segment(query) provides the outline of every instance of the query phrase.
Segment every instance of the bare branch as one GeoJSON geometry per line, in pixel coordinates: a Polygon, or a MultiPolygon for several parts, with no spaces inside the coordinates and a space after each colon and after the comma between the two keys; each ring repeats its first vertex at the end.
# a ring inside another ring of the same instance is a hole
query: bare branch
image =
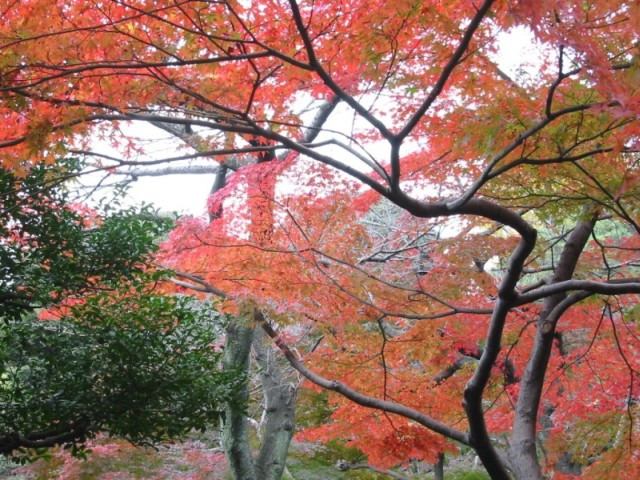
{"type": "Polygon", "coordinates": [[[573,279],[542,286],[534,290],[518,295],[517,304],[522,305],[555,295],[559,294],[563,294],[574,291],[587,291],[593,294],[611,295],[628,294],[636,294],[640,293],[640,279],[624,279],[612,280],[605,282],[601,282],[590,280],[577,280],[573,279]]]}
{"type": "Polygon", "coordinates": [[[220,165],[193,165],[189,166],[179,166],[167,167],[159,169],[133,169],[121,170],[119,169],[112,173],[115,175],[124,175],[134,177],[176,175],[190,175],[213,174],[217,174],[221,172],[224,167],[220,165]]]}

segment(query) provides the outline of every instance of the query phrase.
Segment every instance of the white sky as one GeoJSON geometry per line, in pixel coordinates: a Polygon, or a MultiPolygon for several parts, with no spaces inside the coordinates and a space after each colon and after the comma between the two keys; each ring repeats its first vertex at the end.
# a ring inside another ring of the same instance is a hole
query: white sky
{"type": "Polygon", "coordinates": [[[204,214],[206,209],[206,203],[213,181],[213,174],[203,175],[177,175],[154,177],[140,177],[132,187],[131,192],[132,199],[137,203],[144,202],[153,204],[157,208],[163,211],[171,212],[175,211],[181,214],[188,214],[198,216],[204,214]]]}

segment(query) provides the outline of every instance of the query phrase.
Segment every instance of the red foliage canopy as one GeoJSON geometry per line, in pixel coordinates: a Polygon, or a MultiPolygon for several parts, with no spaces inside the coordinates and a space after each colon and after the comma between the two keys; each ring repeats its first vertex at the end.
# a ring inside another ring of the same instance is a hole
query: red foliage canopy
{"type": "Polygon", "coordinates": [[[269,325],[291,325],[298,339],[305,325],[324,339],[302,361],[278,338],[278,344],[293,364],[319,386],[336,391],[334,421],[315,435],[343,435],[345,422],[351,424],[348,436],[380,463],[393,463],[408,455],[429,458],[448,446],[416,425],[475,448],[493,478],[542,478],[543,470],[564,469],[568,460],[584,466],[584,475],[637,469],[638,333],[637,326],[639,203],[638,160],[640,104],[638,62],[638,1],[414,1],[398,0],[221,2],[136,0],[97,2],[36,0],[2,3],[0,34],[0,160],[20,172],[37,162],[72,153],[86,155],[97,168],[123,170],[145,164],[137,156],[140,146],[120,132],[120,122],[147,122],[182,138],[190,150],[182,157],[158,158],[156,164],[196,158],[212,158],[219,170],[236,170],[226,187],[210,201],[214,221],[185,220],[172,235],[165,258],[200,282],[200,289],[227,294],[229,302],[253,302],[268,317],[269,325]],[[531,40],[530,58],[500,59],[500,49],[515,31],[531,40]],[[118,159],[90,150],[94,135],[107,136],[123,153],[118,159]],[[382,456],[381,444],[394,445],[392,457],[382,456]],[[350,402],[379,409],[375,416],[350,402]],[[537,441],[543,441],[545,456],[538,460],[537,441]]]}

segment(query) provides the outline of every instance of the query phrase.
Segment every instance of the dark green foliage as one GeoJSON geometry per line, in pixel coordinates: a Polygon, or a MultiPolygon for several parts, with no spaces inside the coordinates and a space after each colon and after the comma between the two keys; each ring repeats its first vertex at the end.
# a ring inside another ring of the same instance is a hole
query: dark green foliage
{"type": "Polygon", "coordinates": [[[64,444],[74,456],[85,456],[84,442],[101,431],[141,444],[154,444],[218,422],[223,403],[237,398],[237,388],[243,377],[232,369],[220,370],[221,352],[215,345],[227,321],[211,306],[183,296],[166,296],[155,290],[169,273],[155,270],[151,258],[157,239],[171,225],[149,209],[103,210],[99,213],[69,204],[67,194],[54,179],[78,169],[72,161],[53,167],[37,166],[26,179],[18,179],[8,172],[0,172],[0,452],[28,460],[47,456],[47,447],[64,444]]]}
{"type": "Polygon", "coordinates": [[[62,320],[41,321],[30,319],[3,325],[1,346],[0,421],[4,454],[13,450],[11,435],[16,434],[37,444],[38,439],[32,432],[43,431],[45,440],[75,429],[78,433],[60,443],[68,443],[72,449],[101,430],[126,438],[136,443],[155,443],[182,436],[193,428],[199,429],[218,420],[221,401],[234,397],[239,378],[235,372],[221,371],[218,367],[221,354],[212,345],[219,333],[221,319],[211,309],[195,308],[188,297],[167,297],[145,292],[141,283],[124,292],[108,293],[89,298],[85,304],[74,307],[71,316],[62,320]]]}
{"type": "Polygon", "coordinates": [[[296,424],[300,430],[319,426],[328,421],[330,416],[333,412],[328,403],[328,394],[326,390],[320,392],[307,388],[300,388],[297,397],[296,420],[296,424]]]}
{"type": "Polygon", "coordinates": [[[330,464],[335,464],[340,461],[343,461],[349,464],[367,463],[367,458],[358,448],[347,446],[342,440],[330,440],[325,443],[324,447],[316,452],[314,456],[314,459],[330,464]]]}
{"type": "Polygon", "coordinates": [[[115,210],[106,205],[99,213],[71,203],[60,179],[78,172],[79,166],[74,160],[66,160],[55,166],[36,165],[27,177],[18,179],[9,171],[0,170],[0,320],[17,320],[25,313],[63,299],[113,287],[123,279],[132,279],[145,269],[149,254],[154,251],[157,238],[171,227],[171,222],[156,215],[150,208],[115,210]]]}

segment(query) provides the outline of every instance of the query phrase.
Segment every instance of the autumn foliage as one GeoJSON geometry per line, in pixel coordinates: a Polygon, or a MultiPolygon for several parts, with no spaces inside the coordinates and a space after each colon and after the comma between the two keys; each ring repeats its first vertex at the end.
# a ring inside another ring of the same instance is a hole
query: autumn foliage
{"type": "Polygon", "coordinates": [[[316,386],[333,391],[331,423],[303,433],[308,438],[343,438],[363,449],[374,463],[390,467],[416,457],[430,461],[462,444],[475,449],[493,479],[535,479],[581,473],[586,479],[638,470],[638,303],[640,83],[638,44],[640,5],[627,1],[404,1],[166,1],[134,0],[99,2],[36,0],[2,3],[0,34],[0,162],[22,176],[36,163],[75,153],[91,168],[140,175],[139,167],[165,165],[188,170],[193,159],[209,159],[213,173],[232,172],[210,200],[208,217],[183,219],[165,245],[159,261],[177,270],[180,287],[222,297],[220,308],[233,315],[251,306],[286,358],[316,386]],[[183,150],[149,161],[141,155],[145,145],[124,131],[125,123],[153,125],[180,139],[183,150]],[[504,47],[525,37],[519,57],[505,58],[504,47]],[[110,140],[118,155],[95,150],[95,138],[110,140]]]}

